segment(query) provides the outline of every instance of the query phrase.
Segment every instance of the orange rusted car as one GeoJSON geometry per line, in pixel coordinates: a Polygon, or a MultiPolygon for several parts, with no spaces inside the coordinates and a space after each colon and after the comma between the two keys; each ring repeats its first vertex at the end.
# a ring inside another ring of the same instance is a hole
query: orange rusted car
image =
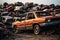
{"type": "Polygon", "coordinates": [[[46,12],[40,11],[34,11],[32,12],[28,12],[22,15],[20,15],[20,19],[17,21],[12,23],[13,32],[16,33],[19,31],[17,30],[28,30],[29,29],[34,31],[34,34],[39,34],[40,33],[40,29],[41,27],[45,27],[50,26],[48,27],[53,26],[57,25],[55,24],[59,25],[60,21],[60,17],[56,16],[52,16],[52,15],[46,12]]]}

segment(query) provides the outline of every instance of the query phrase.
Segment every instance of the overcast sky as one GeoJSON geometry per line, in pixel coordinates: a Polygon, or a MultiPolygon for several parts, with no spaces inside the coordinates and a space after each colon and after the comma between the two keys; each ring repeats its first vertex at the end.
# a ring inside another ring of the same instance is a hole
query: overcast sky
{"type": "Polygon", "coordinates": [[[2,3],[6,2],[11,3],[18,2],[19,1],[24,3],[28,2],[32,2],[40,4],[48,4],[46,5],[53,4],[60,4],[60,0],[0,0],[0,3],[2,3]]]}

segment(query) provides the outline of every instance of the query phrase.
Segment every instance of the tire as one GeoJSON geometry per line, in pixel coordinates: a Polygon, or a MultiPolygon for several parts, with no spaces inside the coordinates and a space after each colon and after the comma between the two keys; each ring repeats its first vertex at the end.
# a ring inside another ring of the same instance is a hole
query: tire
{"type": "Polygon", "coordinates": [[[33,30],[35,35],[38,35],[40,32],[40,26],[36,24],[37,25],[34,25],[33,29],[35,30],[33,30]]]}
{"type": "Polygon", "coordinates": [[[16,26],[14,26],[13,29],[13,33],[17,33],[18,31],[16,26]]]}

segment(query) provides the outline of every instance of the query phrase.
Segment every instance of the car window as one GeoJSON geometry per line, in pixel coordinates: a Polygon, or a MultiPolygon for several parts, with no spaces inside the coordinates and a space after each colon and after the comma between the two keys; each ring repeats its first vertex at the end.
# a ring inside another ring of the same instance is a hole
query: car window
{"type": "Polygon", "coordinates": [[[33,13],[29,13],[27,17],[27,19],[34,19],[35,17],[33,13]]]}

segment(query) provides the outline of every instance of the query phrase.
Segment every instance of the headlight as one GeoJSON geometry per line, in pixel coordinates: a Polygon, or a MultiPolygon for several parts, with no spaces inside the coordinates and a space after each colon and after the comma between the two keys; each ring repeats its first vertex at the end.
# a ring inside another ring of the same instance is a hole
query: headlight
{"type": "Polygon", "coordinates": [[[51,19],[46,19],[46,22],[51,22],[51,19]]]}
{"type": "Polygon", "coordinates": [[[46,21],[50,22],[52,20],[49,19],[46,21]]]}

